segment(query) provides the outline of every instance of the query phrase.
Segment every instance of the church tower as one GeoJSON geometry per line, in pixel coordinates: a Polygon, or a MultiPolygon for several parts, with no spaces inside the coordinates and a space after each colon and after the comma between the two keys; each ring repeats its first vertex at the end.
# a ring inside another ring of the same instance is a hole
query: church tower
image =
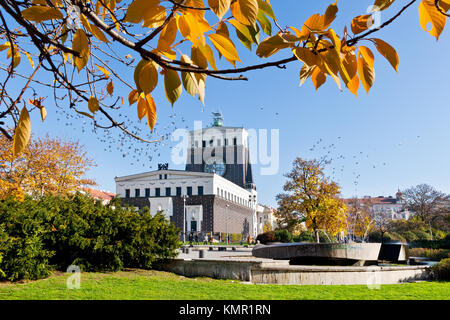
{"type": "Polygon", "coordinates": [[[248,133],[243,127],[228,127],[223,125],[223,115],[219,112],[213,112],[213,122],[209,127],[196,130],[190,132],[187,156],[186,171],[197,172],[212,172],[217,174],[245,189],[257,191],[254,183],[250,159],[250,154],[248,146],[248,133]]]}

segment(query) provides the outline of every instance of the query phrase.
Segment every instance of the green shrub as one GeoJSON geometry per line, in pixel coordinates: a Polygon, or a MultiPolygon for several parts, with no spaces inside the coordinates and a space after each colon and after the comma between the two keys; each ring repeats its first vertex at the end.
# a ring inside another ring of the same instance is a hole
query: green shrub
{"type": "Polygon", "coordinates": [[[283,230],[276,230],[275,233],[275,241],[277,242],[288,243],[293,242],[293,237],[291,233],[287,230],[285,229],[281,229],[283,230]]]}
{"type": "Polygon", "coordinates": [[[275,242],[276,240],[275,236],[275,232],[273,231],[269,231],[258,235],[256,239],[256,241],[260,241],[261,244],[266,244],[271,242],[275,242]]]}
{"type": "Polygon", "coordinates": [[[2,258],[0,262],[0,278],[6,279],[13,281],[24,279],[37,279],[46,277],[51,273],[52,269],[49,260],[53,254],[51,251],[44,247],[43,238],[47,231],[40,221],[34,218],[32,213],[36,211],[36,204],[28,198],[22,203],[18,202],[11,198],[0,201],[0,254],[2,258]]]}
{"type": "Polygon", "coordinates": [[[450,258],[448,258],[440,261],[440,263],[432,267],[432,268],[431,272],[434,279],[439,280],[449,281],[450,279],[450,258]]]}
{"type": "Polygon", "coordinates": [[[120,201],[115,200],[107,207],[87,196],[78,193],[67,197],[46,196],[38,200],[28,198],[23,202],[8,200],[0,202],[0,252],[3,256],[0,267],[10,280],[45,278],[51,271],[51,264],[58,270],[65,271],[69,265],[76,265],[85,271],[116,271],[128,267],[150,269],[155,262],[175,257],[179,242],[179,230],[160,213],[151,217],[148,208],[138,212],[130,208],[122,208],[120,201]]]}
{"type": "Polygon", "coordinates": [[[439,261],[446,258],[450,258],[450,250],[446,249],[439,249],[419,248],[413,248],[409,249],[409,256],[416,257],[425,257],[431,259],[429,260],[439,261]]]}
{"type": "Polygon", "coordinates": [[[296,242],[315,242],[314,236],[312,231],[304,231],[298,236],[293,239],[296,242]]]}

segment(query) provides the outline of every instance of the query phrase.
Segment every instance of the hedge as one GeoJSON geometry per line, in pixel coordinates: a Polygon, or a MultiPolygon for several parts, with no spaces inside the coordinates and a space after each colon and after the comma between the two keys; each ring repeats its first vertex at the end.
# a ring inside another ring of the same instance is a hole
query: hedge
{"type": "Polygon", "coordinates": [[[87,196],[78,193],[67,197],[46,196],[38,200],[28,198],[21,203],[10,198],[0,202],[0,255],[4,256],[0,264],[0,268],[4,273],[1,277],[12,280],[45,278],[54,269],[65,271],[69,265],[77,265],[84,271],[116,271],[125,268],[152,268],[155,262],[175,257],[179,242],[179,230],[160,213],[152,216],[147,208],[138,212],[131,208],[122,208],[120,201],[116,199],[109,205],[103,205],[87,196]]]}

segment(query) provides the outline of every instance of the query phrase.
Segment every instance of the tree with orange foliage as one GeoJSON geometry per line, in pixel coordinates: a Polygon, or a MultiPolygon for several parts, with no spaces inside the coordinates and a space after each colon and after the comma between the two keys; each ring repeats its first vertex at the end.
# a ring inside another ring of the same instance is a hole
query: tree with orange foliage
{"type": "Polygon", "coordinates": [[[78,190],[87,185],[95,185],[94,181],[85,178],[86,171],[93,165],[93,161],[88,158],[83,147],[77,142],[48,137],[32,139],[19,156],[13,158],[12,147],[12,142],[4,136],[0,136],[0,199],[11,195],[22,200],[25,194],[36,197],[42,196],[47,194],[60,195],[78,190]]]}
{"type": "Polygon", "coordinates": [[[283,188],[286,193],[278,196],[280,207],[277,211],[285,214],[289,212],[293,219],[301,219],[305,221],[306,227],[314,232],[316,242],[319,242],[319,231],[322,230],[334,235],[342,231],[346,230],[346,221],[345,216],[346,206],[343,200],[339,198],[340,188],[338,184],[332,181],[329,181],[324,172],[324,162],[317,160],[304,160],[298,157],[293,163],[293,168],[289,173],[285,175],[288,179],[283,188]]]}

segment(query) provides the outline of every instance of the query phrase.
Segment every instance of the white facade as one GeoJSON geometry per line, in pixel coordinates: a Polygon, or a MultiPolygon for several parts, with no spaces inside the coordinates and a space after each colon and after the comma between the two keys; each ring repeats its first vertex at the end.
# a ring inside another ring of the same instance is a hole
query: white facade
{"type": "Polygon", "coordinates": [[[115,178],[116,184],[116,193],[119,197],[128,198],[132,197],[141,198],[148,198],[150,207],[150,212],[153,214],[159,211],[164,210],[165,215],[169,217],[173,214],[172,196],[191,195],[216,195],[243,206],[256,210],[257,194],[255,190],[247,190],[216,174],[212,173],[193,172],[172,170],[160,170],[157,171],[115,178]]]}
{"type": "Polygon", "coordinates": [[[257,221],[256,224],[257,228],[256,233],[257,235],[263,233],[264,231],[264,225],[268,224],[269,225],[271,226],[273,230],[277,227],[276,219],[275,215],[275,211],[273,208],[264,206],[258,204],[257,208],[256,217],[257,221]]]}

